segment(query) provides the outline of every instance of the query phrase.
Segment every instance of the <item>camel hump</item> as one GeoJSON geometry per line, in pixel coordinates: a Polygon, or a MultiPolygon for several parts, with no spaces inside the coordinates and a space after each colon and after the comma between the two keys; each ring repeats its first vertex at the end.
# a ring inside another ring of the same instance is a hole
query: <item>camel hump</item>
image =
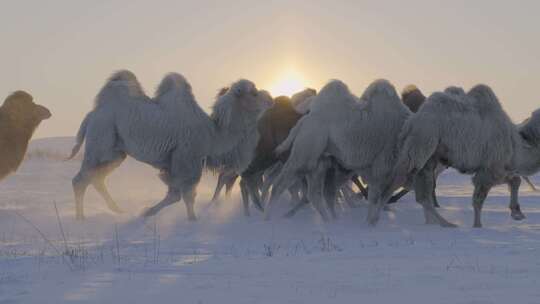
{"type": "Polygon", "coordinates": [[[139,82],[134,73],[128,70],[121,70],[113,73],[108,79],[105,84],[96,97],[95,102],[95,108],[103,104],[131,98],[147,98],[142,87],[139,82]]]}

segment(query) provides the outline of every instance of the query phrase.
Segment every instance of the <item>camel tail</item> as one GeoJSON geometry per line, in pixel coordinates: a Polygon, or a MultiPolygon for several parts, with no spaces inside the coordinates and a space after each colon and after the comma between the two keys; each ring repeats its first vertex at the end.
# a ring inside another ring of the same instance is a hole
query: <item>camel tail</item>
{"type": "Polygon", "coordinates": [[[76,136],[76,141],[75,145],[72,149],[70,156],[65,159],[67,161],[73,159],[77,154],[80,150],[82,145],[84,142],[86,135],[87,128],[91,113],[88,113],[81,123],[80,127],[76,136]]]}

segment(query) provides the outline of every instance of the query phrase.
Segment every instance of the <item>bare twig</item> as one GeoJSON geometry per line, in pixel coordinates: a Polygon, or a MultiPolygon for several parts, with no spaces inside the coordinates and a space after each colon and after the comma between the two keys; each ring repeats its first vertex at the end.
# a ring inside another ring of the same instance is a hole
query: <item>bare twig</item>
{"type": "Polygon", "coordinates": [[[65,253],[68,253],[69,249],[67,244],[67,240],[65,235],[62,223],[60,219],[59,213],[57,208],[56,201],[54,201],[54,206],[58,223],[60,231],[62,235],[65,249],[65,253]]]}
{"type": "Polygon", "coordinates": [[[115,231],[116,247],[117,263],[120,264],[120,249],[119,242],[118,231],[118,227],[116,223],[115,224],[115,231]]]}
{"type": "Polygon", "coordinates": [[[63,262],[68,266],[69,270],[73,271],[74,270],[72,265],[66,259],[64,255],[60,251],[43,233],[43,232],[28,219],[24,216],[15,210],[12,211],[27,223],[35,230],[36,230],[41,237],[57,252],[57,254],[61,256],[63,262]]]}

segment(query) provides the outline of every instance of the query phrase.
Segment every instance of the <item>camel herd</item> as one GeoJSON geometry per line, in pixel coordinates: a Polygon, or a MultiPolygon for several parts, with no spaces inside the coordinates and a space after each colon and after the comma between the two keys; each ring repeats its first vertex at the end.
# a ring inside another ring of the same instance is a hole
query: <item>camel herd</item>
{"type": "MultiPolygon", "coordinates": [[[[319,92],[307,89],[292,96],[273,97],[248,80],[240,80],[219,91],[210,116],[199,106],[186,79],[181,74],[171,73],[165,76],[152,97],[147,96],[133,72],[124,70],[114,73],[96,96],[94,107],[82,121],[70,159],[76,155],[84,143],[84,157],[79,171],[73,179],[77,219],[84,219],[84,193],[91,184],[115,213],[121,211],[107,190],[104,179],[128,156],[159,169],[161,180],[168,186],[165,198],[143,212],[143,216],[153,216],[167,206],[184,199],[189,220],[196,220],[194,205],[197,187],[204,169],[219,173],[213,200],[217,201],[223,186],[228,193],[239,178],[245,216],[249,216],[251,202],[269,221],[274,205],[286,190],[296,203],[286,215],[292,216],[305,205],[311,204],[324,221],[335,217],[337,201],[352,202],[346,198],[364,196],[369,202],[367,221],[370,225],[376,225],[383,209],[409,191],[414,191],[416,200],[423,208],[426,223],[449,227],[456,226],[439,214],[435,189],[437,174],[450,167],[472,176],[473,187],[474,227],[481,227],[481,209],[492,186],[505,183],[509,186],[511,217],[517,221],[524,218],[517,198],[521,180],[540,171],[540,110],[534,111],[529,119],[517,125],[510,120],[492,89],[485,85],[478,85],[467,91],[457,87],[450,87],[427,97],[415,86],[407,86],[400,96],[388,80],[376,80],[359,96],[354,95],[344,83],[338,80],[329,81],[319,92]]],[[[1,178],[18,167],[32,133],[40,121],[51,115],[43,106],[33,104],[31,96],[23,92],[16,92],[9,97],[0,109],[1,141],[15,145],[2,145],[1,178]],[[16,129],[16,110],[12,110],[15,98],[21,112],[28,116],[27,129],[9,133],[5,129],[16,129]],[[9,139],[9,134],[16,134],[17,140],[9,139]]]]}

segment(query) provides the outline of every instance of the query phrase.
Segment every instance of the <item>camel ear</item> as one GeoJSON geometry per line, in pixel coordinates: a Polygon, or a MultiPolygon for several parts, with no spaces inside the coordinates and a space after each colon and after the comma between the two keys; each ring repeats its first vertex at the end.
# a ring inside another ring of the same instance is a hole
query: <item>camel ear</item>
{"type": "Polygon", "coordinates": [[[45,107],[41,105],[36,105],[36,111],[38,115],[39,118],[43,120],[50,118],[52,115],[50,111],[45,107]]]}

